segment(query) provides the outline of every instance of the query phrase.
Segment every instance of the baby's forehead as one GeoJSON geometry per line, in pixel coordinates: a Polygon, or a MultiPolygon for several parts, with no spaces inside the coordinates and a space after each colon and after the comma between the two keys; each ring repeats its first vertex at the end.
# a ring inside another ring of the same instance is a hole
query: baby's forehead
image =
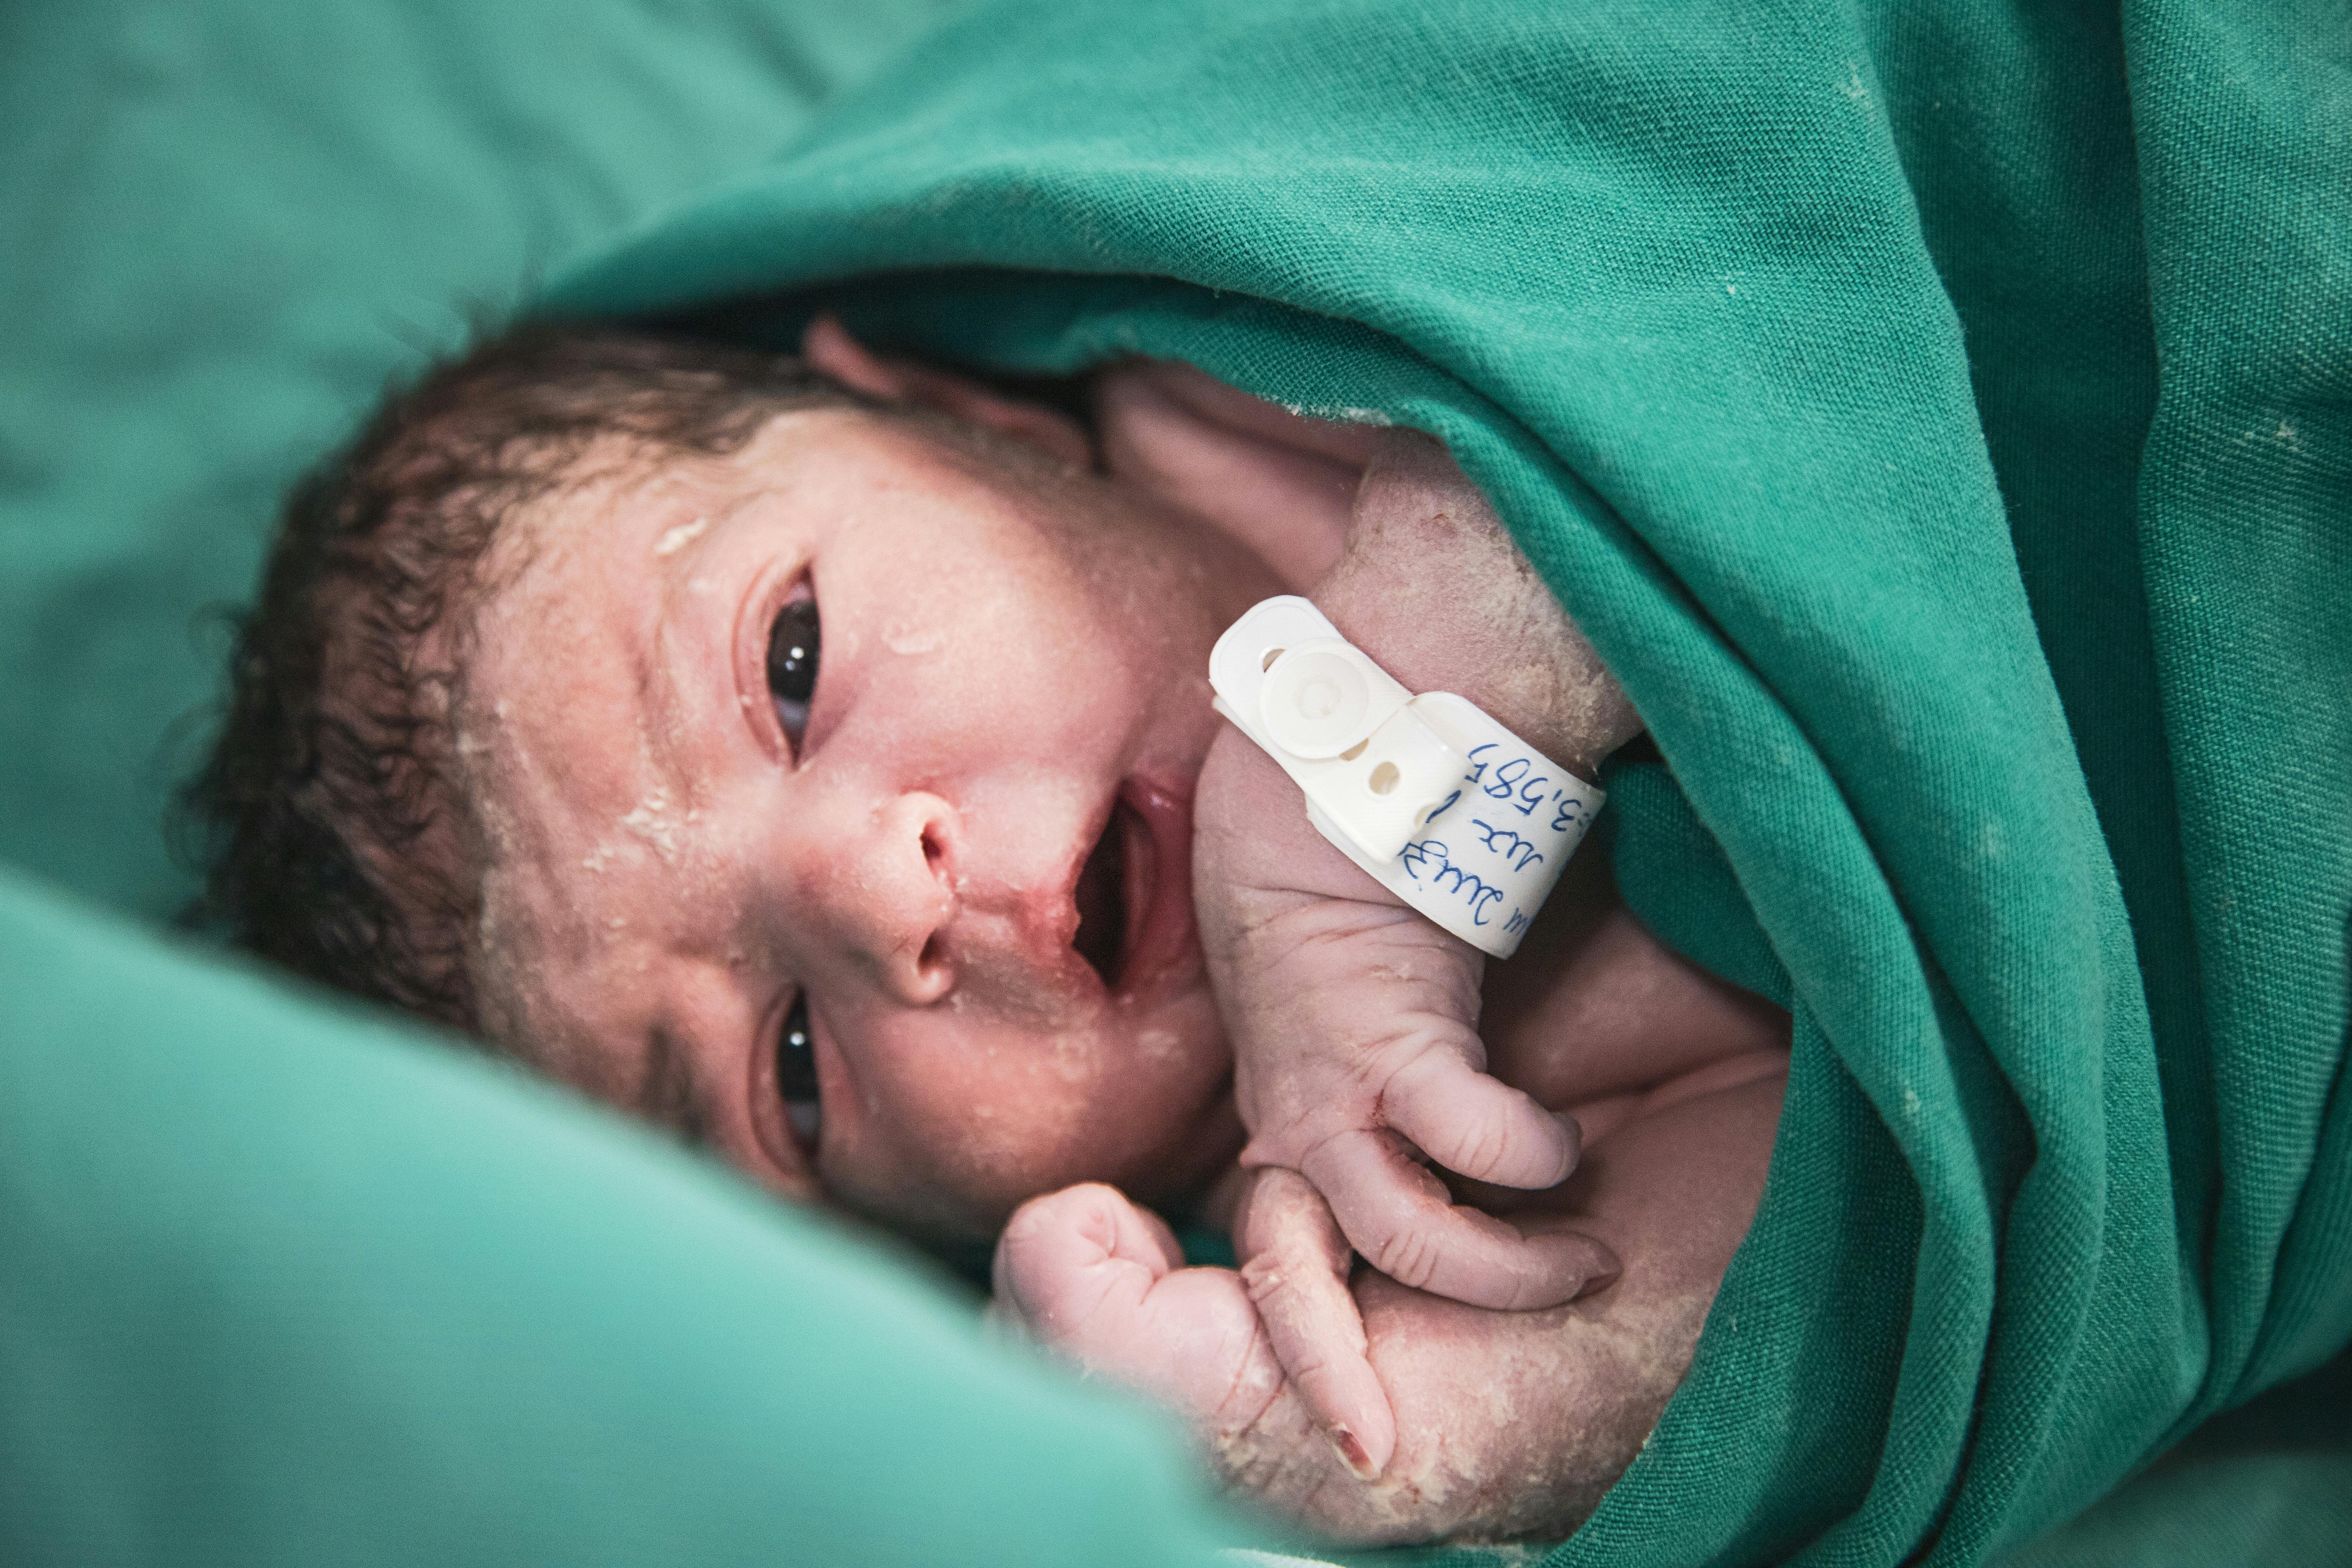
{"type": "Polygon", "coordinates": [[[520,584],[484,609],[484,625],[456,718],[461,794],[478,845],[480,916],[472,956],[486,1031],[561,1076],[604,1093],[627,1093],[630,1084],[606,1079],[627,1068],[596,1042],[637,1035],[635,1023],[605,1016],[627,988],[614,983],[643,968],[644,944],[666,925],[656,907],[688,872],[666,855],[691,807],[683,783],[653,742],[660,728],[641,653],[625,637],[627,607],[583,591],[541,597],[520,584]]]}
{"type": "Polygon", "coordinates": [[[667,725],[667,685],[655,660],[660,611],[659,575],[641,563],[662,514],[691,504],[683,494],[661,508],[659,488],[634,476],[591,480],[541,502],[502,545],[460,641],[452,725],[459,788],[477,823],[486,870],[485,910],[501,940],[516,941],[579,905],[562,890],[605,869],[593,848],[649,801],[656,811],[683,790],[657,742],[667,725]],[[529,908],[496,909],[495,886],[518,894],[530,886],[529,908]]]}
{"type": "Polygon", "coordinates": [[[562,542],[625,549],[630,530],[613,524],[645,519],[668,503],[718,500],[774,487],[780,480],[808,479],[830,469],[911,472],[935,470],[951,455],[940,439],[945,432],[912,416],[863,407],[824,406],[781,410],[768,416],[740,444],[721,452],[683,448],[614,432],[602,435],[558,461],[538,493],[520,505],[500,530],[492,552],[520,566],[544,546],[562,542]],[[575,537],[578,524],[598,524],[591,538],[575,537]]]}
{"type": "Polygon", "coordinates": [[[480,603],[512,596],[517,589],[545,588],[532,580],[552,572],[575,574],[587,563],[626,560],[642,570],[676,552],[664,547],[674,512],[688,511],[701,515],[741,488],[748,476],[740,458],[676,450],[611,436],[598,438],[553,470],[541,489],[515,507],[499,528],[479,573],[480,603]]]}

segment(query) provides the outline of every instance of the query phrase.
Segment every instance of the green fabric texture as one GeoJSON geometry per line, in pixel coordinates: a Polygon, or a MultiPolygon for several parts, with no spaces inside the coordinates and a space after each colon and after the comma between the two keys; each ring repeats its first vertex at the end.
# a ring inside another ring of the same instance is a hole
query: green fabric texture
{"type": "Polygon", "coordinates": [[[192,761],[193,713],[215,695],[226,641],[200,613],[247,598],[278,500],[293,475],[345,436],[388,376],[460,340],[468,310],[510,310],[559,259],[654,209],[768,157],[825,101],[932,22],[948,0],[863,0],[855,8],[719,0],[332,0],[291,7],[266,0],[26,0],[0,7],[0,857],[117,906],[165,914],[188,895],[156,828],[171,783],[192,761]]]}
{"type": "Polygon", "coordinates": [[[1164,1425],[978,1339],[970,1300],[922,1270],[787,1214],[635,1130],[437,1044],[100,918],[84,900],[160,915],[186,895],[158,832],[174,727],[215,688],[221,640],[190,631],[202,607],[247,595],[278,494],[396,372],[457,338],[467,303],[509,308],[556,257],[771,153],[824,100],[932,20],[929,0],[833,8],[747,4],[75,2],[0,5],[0,1563],[25,1568],[149,1563],[1194,1563],[1244,1529],[1208,1510],[1164,1425]]]}
{"type": "MultiPolygon", "coordinates": [[[[161,913],[185,893],[153,827],[176,757],[163,742],[217,679],[195,612],[247,594],[277,490],[469,303],[510,304],[555,260],[666,204],[683,204],[558,294],[576,309],[680,309],[817,284],[877,337],[1012,368],[1160,352],[1317,411],[1380,413],[1445,434],[1634,690],[1671,763],[1613,777],[1619,868],[1645,918],[1687,952],[1798,1011],[1800,1055],[1769,1201],[1667,1422],[1564,1562],[2328,1562],[2352,1536],[2342,1361],[2301,1418],[2258,1400],[2040,1540],[2201,1419],[2325,1360],[2352,1329],[2352,1113],[2344,1087],[2352,687],[2352,97],[2343,5],[1084,5],[988,10],[899,64],[932,5],[89,2],[0,9],[0,858],[118,908],[161,913]],[[772,163],[838,89],[884,73],[772,163]]],[[[0,902],[0,1561],[1181,1561],[1202,1529],[1145,1430],[980,1348],[921,1279],[761,1207],[628,1131],[334,1008],[271,993],[9,879],[0,902]]],[[[732,318],[788,333],[800,303],[732,318]]]]}
{"type": "Polygon", "coordinates": [[[970,1303],[921,1274],[539,1082],[161,945],[0,873],[0,992],[10,998],[0,1159],[0,1559],[13,1565],[180,1564],[1189,1563],[1237,1532],[1209,1511],[1169,1429],[984,1336],[970,1303]]]}
{"type": "Polygon", "coordinates": [[[2340,2],[2246,7],[2145,0],[2110,8],[1966,3],[1729,5],[1062,1],[971,11],[838,105],[786,156],[669,214],[558,286],[552,311],[682,314],[782,340],[820,302],[878,341],[1007,369],[1062,371],[1126,352],[1176,356],[1293,407],[1417,425],[1446,438],[1635,698],[1671,770],[1620,770],[1617,852],[1634,906],[1683,948],[1792,1006],[1796,1057],[1769,1188],[1685,1385],[1642,1457],[1559,1563],[1977,1563],[2073,1517],[2214,1413],[2323,1363],[2352,1334],[2352,1109],[2344,1082],[2352,842],[2352,34],[2340,2]]]}
{"type": "Polygon", "coordinates": [[[2352,1564],[2352,1532],[2343,1529],[2346,1500],[2352,1492],[2352,1360],[2339,1358],[2327,1370],[2274,1391],[2210,1423],[2124,1490],[2012,1555],[2003,1568],[2195,1568],[2216,1563],[2287,1563],[2326,1568],[2352,1564]]]}

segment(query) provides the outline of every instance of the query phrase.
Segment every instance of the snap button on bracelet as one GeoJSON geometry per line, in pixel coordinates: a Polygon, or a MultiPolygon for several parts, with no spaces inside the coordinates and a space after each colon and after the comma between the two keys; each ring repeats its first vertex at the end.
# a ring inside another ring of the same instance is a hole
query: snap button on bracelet
{"type": "Polygon", "coordinates": [[[1439,925],[1497,958],[1511,955],[1605,798],[1603,792],[1558,767],[1474,704],[1451,692],[1414,695],[1342,637],[1309,601],[1284,595],[1260,603],[1228,628],[1212,651],[1210,675],[1218,710],[1276,761],[1303,790],[1310,823],[1360,867],[1439,925]]]}

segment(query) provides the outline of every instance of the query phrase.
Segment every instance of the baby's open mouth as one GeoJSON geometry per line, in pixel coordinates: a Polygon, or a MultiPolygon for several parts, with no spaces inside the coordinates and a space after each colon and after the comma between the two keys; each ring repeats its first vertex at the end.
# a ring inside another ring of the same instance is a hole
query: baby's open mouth
{"type": "Polygon", "coordinates": [[[1073,893],[1079,920],[1072,945],[1110,989],[1118,988],[1129,948],[1129,886],[1139,870],[1147,875],[1150,854],[1148,827],[1135,810],[1122,798],[1115,800],[1102,835],[1083,864],[1073,893]]]}
{"type": "Polygon", "coordinates": [[[1083,863],[1073,893],[1079,922],[1071,944],[1113,994],[1130,998],[1198,951],[1190,891],[1191,821],[1189,801],[1141,778],[1129,778],[1114,799],[1103,832],[1083,863]]]}

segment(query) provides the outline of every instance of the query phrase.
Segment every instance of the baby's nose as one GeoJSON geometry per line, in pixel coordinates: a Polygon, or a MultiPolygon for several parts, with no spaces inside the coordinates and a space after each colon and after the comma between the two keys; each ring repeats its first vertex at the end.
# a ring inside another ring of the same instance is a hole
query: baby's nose
{"type": "Polygon", "coordinates": [[[953,882],[953,855],[958,825],[954,809],[940,796],[911,791],[890,800],[873,813],[871,836],[856,848],[843,875],[835,878],[828,903],[836,931],[892,998],[912,1005],[925,1005],[944,996],[954,984],[953,967],[943,937],[959,907],[953,882]]]}

